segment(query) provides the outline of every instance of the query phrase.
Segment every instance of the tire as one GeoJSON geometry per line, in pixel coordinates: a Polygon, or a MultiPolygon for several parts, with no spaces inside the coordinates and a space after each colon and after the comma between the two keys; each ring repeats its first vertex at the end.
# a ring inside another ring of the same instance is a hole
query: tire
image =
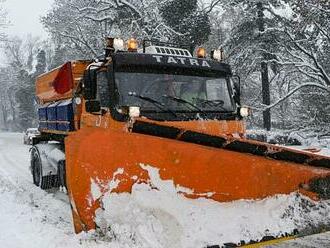
{"type": "Polygon", "coordinates": [[[65,161],[60,161],[58,167],[58,176],[59,186],[62,186],[66,188],[67,184],[66,186],[66,176],[65,161]]]}
{"type": "Polygon", "coordinates": [[[59,186],[58,177],[57,175],[50,175],[42,176],[42,161],[40,157],[38,149],[34,146],[31,150],[31,170],[34,184],[44,190],[59,186]]]}

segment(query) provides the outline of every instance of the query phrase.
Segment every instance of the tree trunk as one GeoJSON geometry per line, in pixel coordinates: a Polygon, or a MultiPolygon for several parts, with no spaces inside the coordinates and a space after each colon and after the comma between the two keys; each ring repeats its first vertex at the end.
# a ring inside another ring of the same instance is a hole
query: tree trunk
{"type": "MultiPolygon", "coordinates": [[[[262,56],[261,69],[262,93],[262,101],[264,105],[270,105],[270,87],[269,82],[268,67],[267,62],[265,62],[267,59],[267,54],[263,52],[262,56]]],[[[265,31],[265,25],[264,20],[263,7],[261,2],[260,1],[257,5],[258,11],[258,15],[257,22],[260,33],[265,31]]],[[[271,118],[270,109],[268,109],[263,112],[263,125],[266,130],[270,131],[271,129],[271,118]]]]}
{"type": "MultiPolygon", "coordinates": [[[[263,104],[269,106],[270,104],[270,91],[269,82],[268,71],[268,67],[267,63],[263,61],[262,63],[261,61],[261,72],[262,88],[262,92],[263,104]]],[[[268,109],[263,112],[263,120],[264,128],[268,131],[272,130],[271,129],[271,118],[270,109],[268,109]]]]}

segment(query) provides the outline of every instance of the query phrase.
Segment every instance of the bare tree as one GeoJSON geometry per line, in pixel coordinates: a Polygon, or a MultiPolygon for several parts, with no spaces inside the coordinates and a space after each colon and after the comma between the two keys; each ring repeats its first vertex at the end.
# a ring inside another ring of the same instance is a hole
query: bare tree
{"type": "Polygon", "coordinates": [[[8,38],[4,45],[4,55],[6,63],[0,71],[0,82],[1,86],[0,97],[0,110],[2,126],[8,130],[21,130],[27,126],[25,125],[32,125],[34,116],[34,106],[33,102],[34,94],[34,81],[33,77],[35,68],[32,68],[37,55],[40,43],[38,38],[30,36],[28,36],[26,40],[16,37],[8,38]]]}
{"type": "Polygon", "coordinates": [[[4,5],[2,5],[5,0],[0,0],[0,42],[5,40],[6,38],[5,29],[8,25],[7,13],[3,6],[4,5]]]}
{"type": "Polygon", "coordinates": [[[90,58],[102,54],[104,45],[104,38],[108,36],[128,38],[132,36],[138,38],[156,38],[160,39],[169,35],[180,35],[162,22],[160,17],[158,7],[164,0],[159,1],[155,0],[116,0],[94,1],[83,0],[69,1],[63,1],[56,0],[55,5],[51,12],[41,20],[47,30],[52,34],[55,40],[61,40],[72,52],[72,56],[90,58]]]}

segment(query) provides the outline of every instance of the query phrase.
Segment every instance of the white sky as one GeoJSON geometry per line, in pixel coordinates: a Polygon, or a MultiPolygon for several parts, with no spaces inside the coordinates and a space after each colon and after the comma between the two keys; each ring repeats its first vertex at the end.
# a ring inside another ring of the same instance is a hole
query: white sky
{"type": "Polygon", "coordinates": [[[8,18],[11,24],[5,31],[9,36],[13,35],[24,36],[28,34],[32,34],[33,36],[37,36],[46,37],[47,35],[46,31],[44,30],[40,21],[40,17],[46,14],[49,9],[50,9],[52,4],[55,0],[6,0],[3,5],[5,10],[7,10],[8,14],[8,18]]]}

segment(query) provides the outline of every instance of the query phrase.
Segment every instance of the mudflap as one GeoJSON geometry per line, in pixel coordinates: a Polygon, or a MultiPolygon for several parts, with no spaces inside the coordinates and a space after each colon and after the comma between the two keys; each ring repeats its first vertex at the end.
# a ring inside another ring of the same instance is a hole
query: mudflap
{"type": "Polygon", "coordinates": [[[121,131],[115,131],[110,129],[84,128],[70,135],[65,141],[66,151],[67,185],[72,208],[76,232],[85,231],[95,228],[95,210],[102,206],[102,196],[109,191],[117,193],[130,192],[134,183],[148,183],[150,179],[148,172],[144,168],[144,164],[159,169],[159,174],[162,180],[173,180],[175,185],[191,189],[189,193],[185,192],[179,193],[190,199],[205,197],[220,202],[226,202],[241,199],[260,199],[277,194],[288,194],[298,190],[311,197],[317,197],[316,193],[311,191],[310,182],[314,180],[330,176],[330,169],[310,166],[292,162],[277,160],[264,156],[257,156],[252,154],[219,148],[137,133],[128,133],[121,131]],[[97,184],[97,191],[93,187],[97,184]]]}

